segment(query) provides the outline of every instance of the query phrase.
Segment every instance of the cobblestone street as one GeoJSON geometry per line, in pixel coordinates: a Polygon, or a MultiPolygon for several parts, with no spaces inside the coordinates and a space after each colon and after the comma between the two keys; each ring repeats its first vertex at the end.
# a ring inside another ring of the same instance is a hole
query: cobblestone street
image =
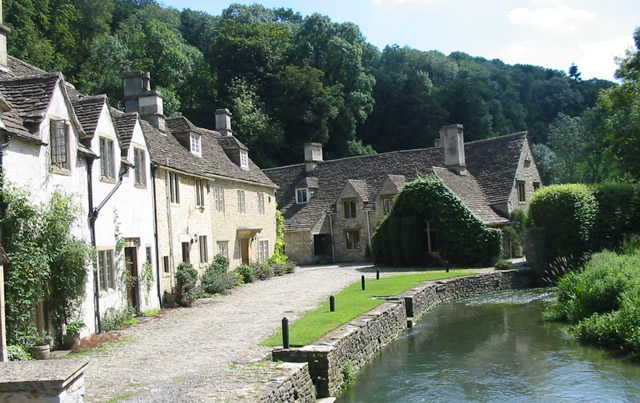
{"type": "Polygon", "coordinates": [[[253,401],[259,396],[274,372],[275,363],[263,362],[272,349],[257,345],[278,330],[283,316],[293,320],[305,311],[315,308],[329,296],[356,281],[364,274],[369,278],[375,278],[375,269],[370,266],[349,265],[298,268],[296,273],[238,287],[229,295],[200,300],[193,308],[170,309],[163,317],[149,320],[122,331],[121,341],[89,353],[90,364],[85,374],[87,401],[107,401],[112,400],[156,402],[175,401],[253,401]]]}

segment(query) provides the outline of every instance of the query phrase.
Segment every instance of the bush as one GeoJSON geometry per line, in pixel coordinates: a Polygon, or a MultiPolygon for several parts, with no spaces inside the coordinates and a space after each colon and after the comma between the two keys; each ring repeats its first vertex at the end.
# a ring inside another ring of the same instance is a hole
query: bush
{"type": "Polygon", "coordinates": [[[254,268],[255,277],[259,280],[266,280],[271,278],[274,276],[273,269],[267,264],[262,264],[256,265],[254,268]]]}
{"type": "Polygon", "coordinates": [[[534,194],[529,207],[529,218],[532,226],[544,227],[544,256],[536,257],[539,263],[544,262],[549,262],[561,256],[580,256],[591,249],[592,243],[592,237],[598,208],[598,204],[590,189],[586,185],[554,185],[541,189],[534,194]]]}
{"type": "Polygon", "coordinates": [[[225,256],[219,254],[214,257],[213,262],[208,266],[201,278],[201,286],[204,290],[206,292],[210,294],[227,294],[229,290],[237,284],[234,274],[228,271],[229,261],[225,256]]]}
{"type": "Polygon", "coordinates": [[[406,185],[396,197],[394,207],[390,215],[377,227],[372,240],[372,256],[375,264],[420,266],[425,262],[430,261],[426,244],[424,222],[429,221],[431,231],[436,241],[435,246],[441,258],[452,263],[465,265],[472,264],[488,264],[501,254],[502,237],[500,230],[489,228],[465,206],[463,202],[435,175],[429,175],[418,179],[406,185]]]}
{"type": "Polygon", "coordinates": [[[176,273],[176,278],[177,300],[180,305],[187,307],[191,306],[196,299],[200,297],[200,291],[197,286],[198,274],[195,268],[189,263],[183,262],[179,264],[176,273]]]}
{"type": "Polygon", "coordinates": [[[592,246],[593,250],[612,249],[617,249],[624,241],[624,239],[630,235],[638,232],[640,227],[640,186],[632,184],[626,184],[619,183],[615,184],[603,184],[592,187],[592,192],[599,205],[598,213],[596,219],[595,228],[592,246]]]}
{"type": "Polygon", "coordinates": [[[136,312],[134,308],[130,307],[125,308],[121,309],[116,309],[111,307],[106,310],[101,319],[102,330],[106,332],[108,331],[117,330],[129,325],[134,324],[137,322],[134,318],[136,312]]]}
{"type": "Polygon", "coordinates": [[[221,254],[217,254],[214,258],[212,263],[210,264],[208,268],[214,270],[218,272],[227,272],[229,267],[229,262],[228,258],[221,254]]]}
{"type": "Polygon", "coordinates": [[[18,345],[7,345],[7,356],[9,361],[19,361],[34,360],[31,356],[22,346],[18,345]]]}
{"type": "Polygon", "coordinates": [[[513,267],[512,263],[506,260],[502,259],[501,259],[496,262],[495,266],[494,266],[496,270],[509,270],[513,268],[513,267]]]}
{"type": "Polygon", "coordinates": [[[239,265],[235,270],[236,272],[245,284],[254,282],[255,280],[255,275],[253,267],[252,267],[248,265],[239,265]]]}

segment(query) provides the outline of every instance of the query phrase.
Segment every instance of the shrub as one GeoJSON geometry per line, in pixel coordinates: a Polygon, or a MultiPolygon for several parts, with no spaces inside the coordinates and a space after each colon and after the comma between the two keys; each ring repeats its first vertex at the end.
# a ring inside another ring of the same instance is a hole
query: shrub
{"type": "Polygon", "coordinates": [[[274,254],[270,257],[269,262],[276,264],[286,264],[288,260],[285,254],[284,229],[284,218],[281,212],[277,209],[276,205],[276,239],[274,247],[274,254]]]}
{"type": "Polygon", "coordinates": [[[18,345],[7,345],[7,357],[9,361],[19,361],[34,360],[31,356],[22,346],[18,345]]]}
{"type": "Polygon", "coordinates": [[[245,284],[254,282],[255,278],[254,268],[248,265],[239,265],[235,270],[245,284]]]}
{"type": "Polygon", "coordinates": [[[506,260],[502,259],[501,259],[496,262],[495,266],[494,266],[496,270],[509,270],[513,268],[513,267],[512,263],[506,260]]]}
{"type": "Polygon", "coordinates": [[[217,254],[214,258],[212,263],[209,266],[210,269],[220,272],[227,272],[229,267],[229,262],[228,258],[221,254],[217,254]]]}
{"type": "Polygon", "coordinates": [[[501,254],[502,235],[499,230],[486,227],[480,219],[472,213],[458,197],[435,175],[429,175],[418,179],[406,185],[396,198],[393,210],[376,229],[372,241],[372,254],[375,264],[420,266],[423,262],[428,261],[424,225],[428,220],[432,234],[437,241],[436,247],[442,259],[456,264],[488,264],[501,254]]]}
{"type": "Polygon", "coordinates": [[[281,276],[285,274],[285,265],[281,264],[271,264],[271,266],[274,276],[281,276]]]}
{"type": "Polygon", "coordinates": [[[198,274],[195,268],[189,263],[183,262],[179,264],[176,273],[176,278],[177,300],[180,305],[187,307],[191,306],[194,301],[200,296],[200,291],[197,286],[198,274]]]}
{"type": "Polygon", "coordinates": [[[272,278],[274,274],[272,267],[267,264],[262,263],[264,264],[259,264],[254,267],[254,269],[255,277],[259,280],[266,280],[272,278]]]}
{"type": "Polygon", "coordinates": [[[101,319],[102,329],[104,331],[108,331],[117,330],[129,325],[133,324],[137,322],[134,318],[135,314],[135,310],[131,307],[120,309],[116,309],[111,307],[106,310],[101,319]]]}
{"type": "Polygon", "coordinates": [[[591,187],[593,194],[598,203],[599,207],[595,225],[595,229],[591,247],[595,250],[610,249],[615,249],[619,247],[630,234],[637,233],[640,226],[640,186],[632,184],[615,183],[617,184],[602,184],[591,187]]]}
{"type": "Polygon", "coordinates": [[[230,272],[221,272],[210,266],[203,275],[201,279],[201,286],[207,294],[227,294],[229,289],[233,288],[236,284],[236,282],[234,274],[230,272]]]}
{"type": "Polygon", "coordinates": [[[598,206],[597,202],[590,189],[584,185],[554,185],[541,189],[534,194],[529,207],[529,215],[532,226],[544,227],[544,247],[542,259],[535,258],[541,262],[549,262],[560,256],[579,256],[588,251],[592,245],[592,237],[598,206]]]}

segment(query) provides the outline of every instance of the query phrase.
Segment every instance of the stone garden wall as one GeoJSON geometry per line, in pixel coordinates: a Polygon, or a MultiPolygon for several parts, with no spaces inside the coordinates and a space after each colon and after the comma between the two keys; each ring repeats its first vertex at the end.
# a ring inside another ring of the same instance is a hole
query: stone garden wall
{"type": "Polygon", "coordinates": [[[273,360],[289,362],[305,362],[309,364],[309,372],[316,387],[317,398],[338,396],[346,383],[353,379],[364,365],[371,359],[386,345],[397,338],[415,320],[440,303],[505,289],[523,288],[529,285],[528,276],[519,275],[517,269],[499,272],[492,272],[462,277],[423,283],[398,297],[388,298],[385,303],[324,336],[313,344],[301,348],[279,349],[272,351],[273,360]]]}
{"type": "Polygon", "coordinates": [[[277,366],[278,375],[272,379],[268,386],[268,391],[259,400],[263,403],[296,402],[315,402],[315,389],[309,373],[307,363],[295,363],[287,362],[277,366]]]}

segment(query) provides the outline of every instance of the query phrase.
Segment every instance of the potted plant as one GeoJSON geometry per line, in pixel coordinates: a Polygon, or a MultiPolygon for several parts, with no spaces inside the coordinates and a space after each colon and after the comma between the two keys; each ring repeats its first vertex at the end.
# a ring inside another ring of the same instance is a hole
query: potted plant
{"type": "Polygon", "coordinates": [[[63,343],[69,350],[78,342],[80,338],[80,334],[83,329],[86,328],[86,324],[80,320],[78,321],[74,321],[70,323],[65,326],[65,333],[63,336],[63,343]]]}
{"type": "Polygon", "coordinates": [[[29,351],[33,357],[37,360],[42,360],[50,358],[50,349],[53,342],[53,338],[46,332],[40,337],[33,339],[34,345],[29,348],[29,351]]]}

